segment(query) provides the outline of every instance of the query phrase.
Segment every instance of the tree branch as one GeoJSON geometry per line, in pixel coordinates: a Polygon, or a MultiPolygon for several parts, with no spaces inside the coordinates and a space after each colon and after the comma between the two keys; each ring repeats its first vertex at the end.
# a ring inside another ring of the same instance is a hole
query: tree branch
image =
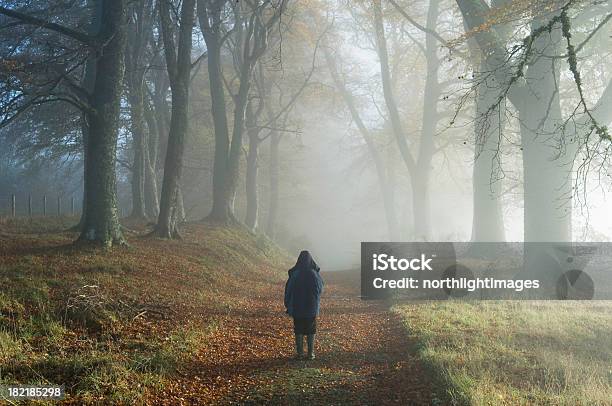
{"type": "Polygon", "coordinates": [[[395,0],[388,0],[401,15],[409,22],[415,27],[424,33],[432,36],[444,46],[450,50],[456,51],[452,44],[451,44],[437,33],[437,32],[426,27],[421,25],[403,10],[395,0]]]}
{"type": "Polygon", "coordinates": [[[14,19],[16,19],[24,23],[42,28],[48,29],[69,37],[87,45],[94,46],[96,45],[95,38],[85,33],[54,23],[17,11],[0,6],[0,13],[14,19]]]}

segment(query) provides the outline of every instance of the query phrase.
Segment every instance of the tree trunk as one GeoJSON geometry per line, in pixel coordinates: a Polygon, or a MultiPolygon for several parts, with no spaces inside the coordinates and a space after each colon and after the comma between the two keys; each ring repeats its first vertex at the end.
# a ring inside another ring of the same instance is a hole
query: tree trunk
{"type": "MultiPolygon", "coordinates": [[[[556,126],[560,123],[561,115],[558,84],[559,80],[559,71],[550,55],[558,56],[561,36],[559,26],[537,37],[533,44],[527,70],[524,75],[525,83],[515,82],[511,84],[506,96],[519,112],[523,153],[524,187],[524,242],[547,241],[569,241],[571,237],[571,156],[564,160],[559,156],[560,132],[556,126]]],[[[514,65],[506,62],[508,57],[504,41],[495,30],[478,30],[474,36],[486,58],[487,72],[493,72],[498,88],[502,89],[509,84],[514,76],[514,65]]],[[[473,29],[482,25],[489,9],[485,4],[476,0],[457,0],[468,27],[473,29]]],[[[532,23],[532,31],[549,22],[552,15],[538,16],[532,23]]]]}
{"type": "MultiPolygon", "coordinates": [[[[412,187],[412,195],[415,238],[425,240],[430,237],[430,217],[429,184],[431,160],[434,152],[433,139],[437,121],[437,100],[439,92],[437,78],[437,68],[438,64],[435,41],[430,35],[426,36],[427,45],[426,56],[428,63],[428,71],[425,88],[422,135],[418,153],[418,161],[412,156],[401,121],[398,107],[394,97],[384,25],[380,0],[375,0],[374,5],[374,17],[377,47],[381,71],[384,98],[389,115],[389,120],[402,158],[410,175],[412,187]]],[[[428,26],[437,19],[437,0],[430,7],[428,14],[428,26]]]]}
{"type": "MultiPolygon", "coordinates": [[[[476,99],[475,138],[475,149],[473,173],[473,208],[472,241],[477,242],[496,242],[505,241],[505,235],[500,197],[502,184],[497,175],[501,169],[501,154],[500,150],[504,124],[503,118],[505,106],[505,101],[498,105],[499,91],[491,78],[485,73],[480,76],[476,99]]],[[[481,63],[480,72],[486,72],[487,66],[481,63]]]]}
{"type": "Polygon", "coordinates": [[[165,238],[174,238],[179,236],[176,208],[179,191],[179,186],[182,173],[185,138],[188,130],[188,116],[189,90],[191,66],[192,32],[195,16],[195,0],[185,0],[182,5],[180,23],[180,32],[178,36],[178,51],[175,51],[174,38],[172,31],[168,4],[162,0],[160,4],[163,37],[172,96],[172,106],[169,132],[160,203],[160,211],[155,232],[158,236],[165,238]]]}
{"type": "Polygon", "coordinates": [[[120,102],[122,90],[126,41],[126,11],[125,0],[118,0],[111,2],[104,2],[102,13],[101,39],[102,49],[96,63],[96,73],[94,89],[90,99],[92,110],[86,115],[89,126],[85,175],[85,213],[83,227],[78,241],[92,242],[109,247],[115,244],[125,244],[118,218],[115,167],[120,102]]]}
{"type": "MultiPolygon", "coordinates": [[[[559,71],[549,59],[540,55],[558,55],[561,36],[560,27],[555,27],[550,34],[542,35],[536,39],[534,46],[534,59],[525,73],[525,79],[531,95],[519,113],[523,154],[524,186],[524,238],[525,242],[542,241],[571,241],[571,166],[558,154],[562,136],[557,128],[562,119],[558,86],[559,80],[559,71]]],[[[535,21],[533,30],[543,21],[535,21]]]]}
{"type": "MultiPolygon", "coordinates": [[[[88,118],[86,113],[81,113],[80,125],[82,138],[83,158],[83,193],[81,205],[82,206],[80,218],[78,224],[71,228],[71,231],[81,231],[85,222],[86,213],[87,205],[87,168],[89,157],[88,145],[89,133],[89,127],[88,118]]],[[[86,66],[86,73],[89,69],[86,66]]],[[[87,73],[85,76],[87,77],[87,73]]],[[[93,76],[92,79],[93,82],[93,76]]]]}
{"type": "Polygon", "coordinates": [[[159,205],[156,168],[159,136],[158,131],[158,123],[154,115],[148,102],[145,102],[145,114],[148,131],[148,138],[147,153],[145,156],[145,182],[144,186],[145,200],[145,205],[147,217],[156,219],[159,214],[159,205]]]}
{"type": "Polygon", "coordinates": [[[152,31],[152,2],[143,0],[138,0],[130,4],[130,17],[128,25],[128,39],[126,59],[126,80],[130,110],[132,141],[134,156],[132,167],[132,210],[131,217],[137,219],[146,219],[147,215],[146,205],[145,186],[147,174],[148,156],[148,141],[149,135],[146,130],[145,123],[145,115],[144,78],[147,66],[143,60],[143,52],[146,39],[152,31]]]}
{"type": "Polygon", "coordinates": [[[427,241],[429,237],[430,223],[429,179],[430,172],[429,168],[420,168],[411,174],[412,198],[413,206],[414,228],[414,238],[419,241],[427,241]]]}
{"type": "Polygon", "coordinates": [[[129,80],[129,89],[130,95],[129,99],[130,105],[132,144],[134,155],[132,167],[132,211],[130,217],[137,219],[146,219],[145,192],[146,163],[147,147],[147,138],[145,130],[144,120],[143,99],[142,88],[138,89],[139,85],[129,80]]]}
{"type": "Polygon", "coordinates": [[[411,154],[407,140],[403,128],[398,107],[393,92],[393,85],[390,71],[389,60],[382,10],[381,0],[374,0],[373,5],[374,23],[376,44],[380,67],[380,72],[383,90],[383,94],[393,134],[395,138],[401,156],[407,168],[408,172],[412,172],[415,168],[416,163],[411,154]]]}
{"type": "Polygon", "coordinates": [[[247,155],[246,176],[246,197],[247,205],[245,223],[249,229],[254,230],[258,227],[258,222],[259,201],[258,194],[258,148],[260,143],[257,129],[249,128],[248,133],[249,143],[249,147],[247,155]]]}
{"type": "Polygon", "coordinates": [[[390,241],[397,241],[400,239],[400,235],[399,224],[395,208],[395,201],[394,194],[395,196],[393,185],[389,182],[382,184],[381,182],[381,188],[383,196],[383,203],[385,211],[385,217],[387,225],[387,230],[390,241]]]}
{"type": "MultiPolygon", "coordinates": [[[[81,231],[85,222],[85,218],[87,203],[87,162],[89,158],[88,153],[89,124],[87,114],[82,111],[80,124],[82,137],[83,155],[83,176],[84,182],[83,187],[82,208],[79,223],[72,229],[76,231],[81,231]]],[[[95,86],[96,70],[97,63],[94,52],[91,52],[87,59],[82,82],[82,87],[86,90],[88,94],[92,94],[95,86]]],[[[92,17],[91,23],[87,30],[90,35],[98,35],[101,28],[103,7],[102,2],[99,1],[94,3],[95,8],[92,17]]],[[[87,5],[93,5],[91,0],[87,5]]]]}
{"type": "Polygon", "coordinates": [[[228,157],[230,146],[225,97],[221,66],[221,47],[212,39],[207,39],[208,53],[208,67],[211,96],[213,123],[214,123],[215,143],[213,170],[213,206],[208,218],[215,221],[224,222],[229,222],[232,216],[232,199],[227,188],[228,166],[228,157]]]}
{"type": "MultiPolygon", "coordinates": [[[[371,137],[369,133],[363,133],[362,136],[366,142],[366,145],[373,159],[377,175],[380,190],[380,194],[382,198],[387,229],[388,237],[390,241],[397,241],[401,238],[399,222],[396,211],[395,204],[395,200],[396,178],[395,174],[393,150],[388,148],[385,149],[386,155],[384,159],[374,141],[371,137]]],[[[359,122],[358,127],[366,127],[359,117],[359,122]]]]}
{"type": "Polygon", "coordinates": [[[253,101],[248,102],[246,108],[246,126],[249,145],[246,162],[246,204],[247,202],[245,223],[250,230],[254,231],[258,228],[259,206],[258,181],[259,159],[259,147],[261,143],[259,136],[261,130],[257,125],[257,121],[264,107],[264,102],[265,95],[261,95],[257,109],[253,109],[253,101]]]}
{"type": "Polygon", "coordinates": [[[276,224],[278,215],[279,199],[279,174],[280,170],[279,165],[279,148],[281,139],[281,135],[277,131],[273,131],[270,136],[270,151],[269,174],[269,205],[266,229],[266,233],[270,238],[274,238],[276,233],[276,224]]]}
{"type": "Polygon", "coordinates": [[[285,0],[273,7],[265,2],[261,3],[239,2],[233,7],[236,41],[233,55],[239,72],[239,86],[238,93],[234,98],[233,128],[231,142],[228,135],[227,119],[225,109],[220,52],[223,35],[222,24],[222,12],[227,0],[209,2],[198,0],[198,7],[201,29],[208,48],[209,73],[215,130],[215,160],[213,170],[213,208],[208,218],[224,222],[235,222],[234,203],[238,182],[242,149],[242,141],[245,128],[245,114],[253,68],[266,49],[270,30],[274,27],[286,5],[285,0]]]}
{"type": "MultiPolygon", "coordinates": [[[[157,218],[159,214],[158,173],[158,167],[160,166],[161,158],[166,156],[167,146],[167,139],[169,131],[169,109],[166,98],[168,87],[168,80],[164,71],[159,71],[153,79],[154,85],[154,93],[151,97],[151,104],[145,104],[145,110],[149,132],[149,168],[146,170],[151,174],[145,179],[145,183],[147,201],[151,203],[146,205],[147,209],[152,218],[157,218]]],[[[160,59],[159,63],[164,63],[160,59]]]]}
{"type": "MultiPolygon", "coordinates": [[[[420,240],[429,240],[431,236],[431,220],[430,181],[431,165],[434,153],[434,138],[439,117],[437,109],[437,105],[440,94],[440,87],[438,79],[438,69],[439,63],[437,51],[438,46],[436,38],[428,34],[425,39],[425,53],[427,69],[424,91],[422,123],[422,128],[416,168],[412,176],[414,229],[415,237],[420,240]]],[[[439,13],[439,0],[432,0],[429,4],[426,24],[428,29],[435,30],[439,13]]]]}
{"type": "Polygon", "coordinates": [[[159,168],[165,159],[167,148],[167,141],[169,132],[170,112],[170,108],[167,101],[167,95],[169,87],[168,81],[165,73],[157,72],[158,76],[154,81],[155,90],[152,99],[153,111],[157,129],[157,139],[156,154],[151,156],[151,162],[155,162],[154,168],[159,168]]]}
{"type": "Polygon", "coordinates": [[[229,154],[227,167],[226,186],[226,196],[229,197],[230,220],[235,221],[234,208],[234,202],[240,175],[240,164],[242,153],[243,138],[245,129],[245,120],[246,110],[250,85],[251,68],[243,66],[240,78],[240,83],[238,93],[235,98],[235,105],[233,126],[232,137],[229,154]]]}
{"type": "Polygon", "coordinates": [[[177,199],[176,206],[173,212],[174,219],[173,220],[176,224],[180,224],[186,221],[186,214],[184,204],[184,200],[183,195],[182,188],[179,183],[177,195],[177,199]]]}
{"type": "Polygon", "coordinates": [[[221,49],[222,29],[222,14],[226,1],[222,0],[211,2],[199,0],[197,6],[199,23],[207,48],[207,66],[212,107],[212,114],[214,129],[214,155],[212,184],[213,188],[213,205],[207,219],[222,222],[228,222],[231,217],[232,210],[231,206],[232,202],[227,193],[226,185],[228,158],[230,143],[222,67],[221,49]]]}

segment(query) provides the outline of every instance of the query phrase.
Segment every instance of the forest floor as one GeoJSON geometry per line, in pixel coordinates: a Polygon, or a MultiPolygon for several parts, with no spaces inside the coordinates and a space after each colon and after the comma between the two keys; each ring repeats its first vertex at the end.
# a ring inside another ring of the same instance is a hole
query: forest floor
{"type": "Polygon", "coordinates": [[[242,404],[334,404],[569,405],[612,405],[612,302],[519,302],[513,301],[388,303],[359,300],[359,272],[322,272],[326,284],[318,326],[316,360],[295,361],[291,319],[284,312],[282,300],[287,271],[294,260],[267,239],[239,229],[199,223],[184,225],[182,242],[146,238],[147,226],[126,222],[129,247],[108,250],[75,248],[72,244],[77,234],[64,231],[77,220],[48,218],[31,221],[0,219],[0,384],[65,384],[67,396],[63,404],[211,405],[242,404]]]}
{"type": "Polygon", "coordinates": [[[0,384],[66,384],[66,404],[429,404],[441,403],[432,392],[433,385],[413,351],[414,345],[403,326],[400,314],[390,312],[385,304],[360,301],[358,297],[359,275],[351,272],[323,273],[326,283],[317,335],[317,358],[312,361],[293,361],[294,349],[291,319],[283,313],[282,297],[286,272],[292,260],[267,240],[241,230],[204,224],[189,224],[183,229],[184,241],[163,241],[144,237],[145,228],[131,223],[128,238],[131,246],[110,251],[76,249],[70,244],[76,234],[63,231],[72,219],[31,222],[7,221],[0,224],[0,384]]]}

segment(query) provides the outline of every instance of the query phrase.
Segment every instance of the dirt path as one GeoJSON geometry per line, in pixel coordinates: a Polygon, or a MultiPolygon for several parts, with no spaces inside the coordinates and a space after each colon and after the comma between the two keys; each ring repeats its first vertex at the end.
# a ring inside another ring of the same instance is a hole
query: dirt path
{"type": "Polygon", "coordinates": [[[209,340],[193,363],[182,368],[182,376],[173,387],[167,388],[156,398],[166,404],[212,403],[217,404],[403,404],[432,404],[432,396],[429,380],[419,363],[410,352],[407,337],[400,321],[386,310],[382,304],[361,301],[357,296],[358,279],[346,272],[324,274],[326,285],[318,327],[316,361],[292,361],[294,348],[291,318],[285,315],[281,300],[283,283],[271,285],[266,289],[255,289],[250,292],[248,300],[228,316],[222,317],[220,326],[209,340]]]}

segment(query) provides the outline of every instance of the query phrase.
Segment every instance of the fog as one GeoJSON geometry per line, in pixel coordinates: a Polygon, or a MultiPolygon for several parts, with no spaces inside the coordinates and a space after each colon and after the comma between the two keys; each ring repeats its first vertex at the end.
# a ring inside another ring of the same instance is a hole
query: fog
{"type": "MultiPolygon", "coordinates": [[[[14,17],[1,11],[0,70],[0,196],[4,215],[11,215],[13,194],[17,199],[16,215],[28,215],[25,201],[35,199],[34,215],[40,215],[42,196],[76,202],[75,218],[82,211],[85,237],[100,235],[99,216],[86,207],[102,192],[88,189],[104,182],[115,195],[118,217],[150,223],[163,238],[176,238],[184,222],[207,221],[236,224],[295,253],[308,248],[324,269],[335,270],[357,267],[361,241],[609,241],[612,237],[612,218],[609,214],[610,177],[607,172],[610,138],[607,128],[611,118],[609,2],[491,1],[483,11],[472,1],[320,1],[312,2],[223,2],[220,8],[176,2],[186,14],[168,14],[169,26],[163,26],[164,7],[139,11],[127,5],[125,71],[118,89],[116,126],[92,128],[96,91],[84,102],[75,87],[87,89],[88,66],[103,59],[74,44],[76,35],[25,25],[9,32],[14,17]],[[84,145],[86,126],[93,140],[102,139],[111,147],[97,151],[84,145]],[[149,30],[137,44],[136,20],[149,30]],[[114,163],[104,168],[96,166],[108,158],[114,163]],[[61,62],[44,69],[52,58],[61,62]],[[163,30],[175,30],[165,39],[163,30]]],[[[96,10],[85,0],[74,4],[21,5],[20,12],[46,17],[77,30],[86,30],[96,10]]],[[[123,238],[114,231],[109,239],[119,241],[123,238]]],[[[95,82],[104,79],[98,71],[95,82]]]]}

